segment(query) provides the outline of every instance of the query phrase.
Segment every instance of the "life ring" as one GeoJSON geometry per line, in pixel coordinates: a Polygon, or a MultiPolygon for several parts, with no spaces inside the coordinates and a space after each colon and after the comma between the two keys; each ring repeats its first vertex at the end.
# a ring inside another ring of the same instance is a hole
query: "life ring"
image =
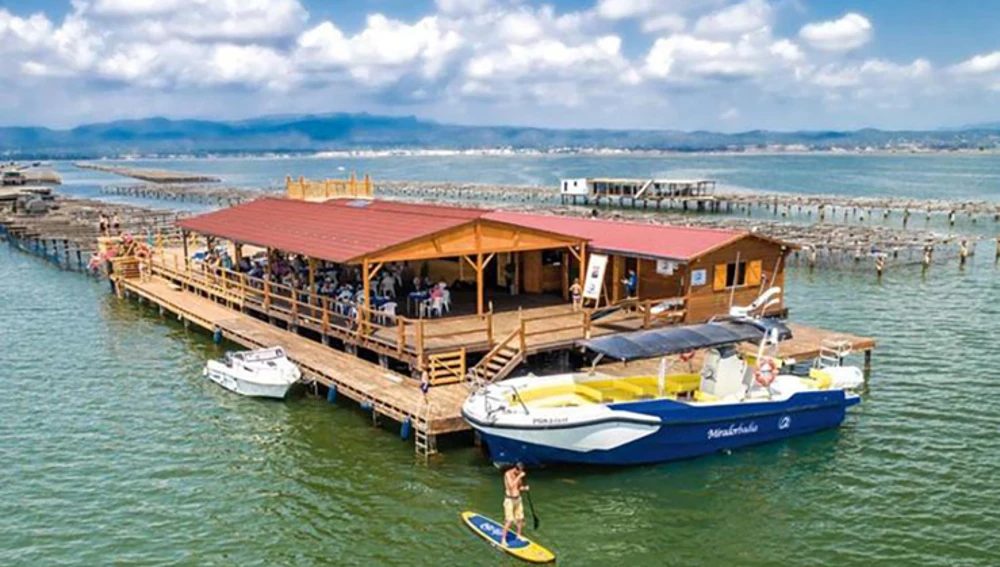
{"type": "Polygon", "coordinates": [[[758,364],[755,371],[755,379],[757,383],[763,387],[768,387],[775,379],[777,375],[777,366],[771,359],[763,358],[758,364]]]}

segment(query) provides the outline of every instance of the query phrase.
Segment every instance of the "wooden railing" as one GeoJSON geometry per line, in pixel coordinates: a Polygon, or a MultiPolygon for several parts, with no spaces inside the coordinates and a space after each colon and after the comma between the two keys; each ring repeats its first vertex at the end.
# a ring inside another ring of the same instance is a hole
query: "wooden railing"
{"type": "Polygon", "coordinates": [[[373,198],[373,187],[370,177],[366,174],[362,180],[358,180],[353,172],[348,180],[308,180],[300,176],[297,180],[286,176],[286,194],[288,198],[300,200],[324,200],[336,198],[373,198]]]}
{"type": "Polygon", "coordinates": [[[451,384],[466,380],[466,351],[464,347],[460,349],[452,352],[432,354],[428,356],[428,372],[430,384],[432,386],[451,384]]]}
{"type": "Polygon", "coordinates": [[[280,318],[293,327],[304,327],[328,335],[336,335],[369,346],[377,346],[386,353],[394,353],[400,356],[417,357],[423,350],[417,345],[423,328],[423,321],[385,313],[374,309],[301,290],[297,290],[285,285],[223,268],[206,266],[185,270],[175,254],[172,266],[161,257],[151,263],[152,274],[174,282],[221,303],[242,309],[253,309],[268,316],[280,318]]]}

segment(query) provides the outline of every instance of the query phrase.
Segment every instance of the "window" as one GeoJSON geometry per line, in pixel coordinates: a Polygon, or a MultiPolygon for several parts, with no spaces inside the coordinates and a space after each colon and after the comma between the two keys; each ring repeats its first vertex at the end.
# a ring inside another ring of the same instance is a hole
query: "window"
{"type": "Polygon", "coordinates": [[[756,286],[761,283],[762,271],[762,262],[758,260],[757,261],[721,264],[715,265],[715,274],[712,288],[716,291],[747,286],[756,286]]]}
{"type": "Polygon", "coordinates": [[[729,288],[742,286],[746,284],[746,262],[741,262],[738,264],[733,263],[727,264],[726,271],[726,287],[729,288]]]}

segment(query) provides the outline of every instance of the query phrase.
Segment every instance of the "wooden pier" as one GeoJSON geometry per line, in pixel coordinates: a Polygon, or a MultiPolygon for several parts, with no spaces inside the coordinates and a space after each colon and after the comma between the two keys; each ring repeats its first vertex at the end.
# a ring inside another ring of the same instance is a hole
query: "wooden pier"
{"type": "Polygon", "coordinates": [[[171,313],[187,324],[191,323],[249,349],[264,348],[280,345],[302,370],[307,381],[326,388],[328,399],[342,395],[371,410],[375,421],[382,416],[397,422],[411,424],[415,434],[427,436],[429,444],[424,454],[434,453],[434,439],[441,435],[469,430],[460,413],[461,405],[468,394],[467,385],[458,383],[432,388],[424,396],[417,382],[403,375],[350,354],[330,348],[314,340],[278,327],[199,295],[197,289],[157,277],[143,278],[120,278],[115,285],[124,296],[139,298],[159,308],[162,313],[171,313]]]}
{"type": "Polygon", "coordinates": [[[648,208],[651,202],[658,209],[662,207],[663,202],[678,203],[686,212],[691,204],[699,211],[716,210],[717,202],[714,196],[716,181],[707,179],[641,179],[619,178],[583,178],[581,179],[563,179],[560,184],[559,193],[562,204],[579,204],[600,206],[602,201],[609,206],[616,202],[621,207],[628,205],[634,208],[640,205],[644,208],[648,208]]]}
{"type": "Polygon", "coordinates": [[[105,172],[155,183],[196,183],[217,182],[221,179],[211,175],[154,169],[142,168],[135,168],[106,164],[100,164],[92,162],[78,162],[73,165],[78,168],[105,172]]]}

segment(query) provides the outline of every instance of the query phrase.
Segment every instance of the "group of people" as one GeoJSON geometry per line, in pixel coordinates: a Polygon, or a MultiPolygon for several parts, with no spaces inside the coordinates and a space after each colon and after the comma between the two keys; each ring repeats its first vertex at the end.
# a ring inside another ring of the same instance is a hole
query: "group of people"
{"type": "Polygon", "coordinates": [[[98,222],[100,235],[103,236],[117,236],[121,234],[121,222],[117,213],[115,213],[109,218],[107,214],[102,211],[99,216],[98,222]]]}

